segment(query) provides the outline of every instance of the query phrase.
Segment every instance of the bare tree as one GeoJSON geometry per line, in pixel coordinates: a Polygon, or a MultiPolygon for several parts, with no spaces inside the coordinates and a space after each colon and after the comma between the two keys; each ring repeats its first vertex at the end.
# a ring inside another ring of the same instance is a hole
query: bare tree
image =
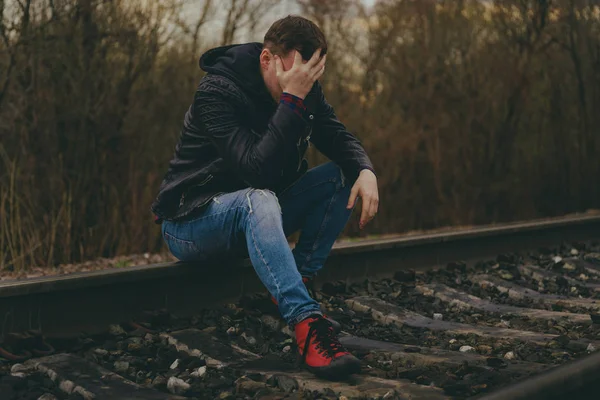
{"type": "Polygon", "coordinates": [[[221,45],[233,43],[236,33],[243,29],[247,29],[249,32],[253,32],[265,13],[276,5],[282,1],[280,0],[228,0],[228,4],[226,10],[225,22],[221,40],[221,45]]]}

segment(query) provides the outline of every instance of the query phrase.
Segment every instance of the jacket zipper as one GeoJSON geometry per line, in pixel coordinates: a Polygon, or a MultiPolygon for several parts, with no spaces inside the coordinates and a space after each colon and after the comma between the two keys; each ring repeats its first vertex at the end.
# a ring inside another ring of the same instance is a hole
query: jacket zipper
{"type": "Polygon", "coordinates": [[[198,184],[194,186],[202,186],[209,182],[211,179],[212,181],[213,175],[208,175],[207,178],[198,184]]]}
{"type": "MultiPolygon", "coordinates": [[[[302,137],[300,137],[297,144],[297,151],[298,161],[297,172],[299,171],[302,164],[303,158],[301,154],[300,153],[300,145],[302,141],[302,137]]],[[[310,132],[304,140],[307,144],[307,150],[310,146],[310,139],[312,132],[310,132]]],[[[282,174],[283,176],[283,172],[282,170],[282,174]]]]}

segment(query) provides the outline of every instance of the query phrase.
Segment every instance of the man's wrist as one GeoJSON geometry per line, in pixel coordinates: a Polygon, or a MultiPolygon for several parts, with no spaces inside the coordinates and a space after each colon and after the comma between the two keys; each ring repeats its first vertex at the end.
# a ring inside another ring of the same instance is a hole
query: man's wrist
{"type": "Polygon", "coordinates": [[[377,176],[373,167],[369,166],[361,166],[361,168],[359,170],[359,175],[364,172],[366,171],[370,171],[372,173],[376,176],[377,176]]]}
{"type": "Polygon", "coordinates": [[[297,92],[289,90],[283,90],[283,93],[289,94],[302,100],[306,97],[305,95],[301,95],[297,92]]]}
{"type": "Polygon", "coordinates": [[[285,105],[289,107],[299,116],[304,117],[306,110],[303,99],[291,93],[283,92],[280,98],[280,103],[285,105]]]}

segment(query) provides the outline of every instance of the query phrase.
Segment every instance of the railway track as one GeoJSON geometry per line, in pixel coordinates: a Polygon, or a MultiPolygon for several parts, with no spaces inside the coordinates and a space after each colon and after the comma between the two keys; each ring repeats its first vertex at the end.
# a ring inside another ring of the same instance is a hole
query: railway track
{"type": "Polygon", "coordinates": [[[336,247],[315,295],[326,311],[343,325],[341,341],[361,359],[364,373],[346,382],[323,382],[296,368],[291,330],[285,326],[247,264],[231,263],[231,269],[169,264],[0,284],[0,309],[3,313],[0,374],[0,398],[87,399],[280,398],[491,399],[598,398],[595,381],[600,367],[600,277],[600,216],[587,216],[549,221],[515,224],[416,237],[365,242],[336,247]],[[232,281],[232,268],[240,279],[232,281]]]}

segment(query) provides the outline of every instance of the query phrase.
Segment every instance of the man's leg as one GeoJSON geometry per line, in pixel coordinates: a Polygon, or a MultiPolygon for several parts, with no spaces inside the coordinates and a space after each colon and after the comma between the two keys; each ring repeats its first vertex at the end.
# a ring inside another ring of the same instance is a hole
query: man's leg
{"type": "Polygon", "coordinates": [[[281,314],[289,324],[294,326],[299,353],[305,366],[314,373],[324,377],[338,379],[360,371],[360,361],[344,348],[335,335],[332,324],[322,316],[319,306],[309,295],[296,266],[284,232],[281,210],[276,196],[268,191],[250,189],[217,197],[203,213],[201,217],[192,221],[180,223],[164,222],[163,227],[163,235],[172,253],[181,260],[190,261],[204,259],[227,252],[235,252],[245,244],[254,267],[260,279],[278,302],[281,314]]]}
{"type": "Polygon", "coordinates": [[[246,247],[254,269],[267,289],[278,301],[281,314],[289,324],[294,325],[312,315],[321,314],[319,304],[310,297],[299,273],[283,229],[281,211],[277,198],[272,192],[264,190],[248,189],[217,196],[199,218],[184,222],[173,222],[167,221],[163,223],[163,236],[173,255],[183,261],[200,261],[229,252],[238,252],[241,248],[246,247]]]}
{"type": "Polygon", "coordinates": [[[301,234],[293,253],[299,271],[302,276],[311,278],[322,268],[328,256],[335,241],[343,230],[352,212],[346,208],[350,194],[351,186],[350,182],[346,182],[340,168],[332,161],[310,170],[293,185],[279,196],[283,212],[283,223],[284,231],[287,236],[301,228],[301,234]]]}

